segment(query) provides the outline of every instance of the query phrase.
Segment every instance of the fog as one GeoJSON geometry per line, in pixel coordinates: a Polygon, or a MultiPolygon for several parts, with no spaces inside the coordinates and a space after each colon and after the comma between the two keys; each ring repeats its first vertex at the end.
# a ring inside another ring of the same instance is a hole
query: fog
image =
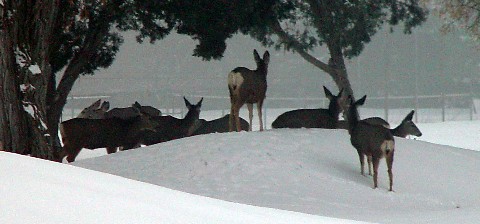
{"type": "MultiPolygon", "coordinates": [[[[196,42],[187,36],[173,34],[151,45],[147,40],[142,44],[135,43],[135,33],[124,33],[125,41],[111,67],[96,72],[94,76],[83,76],[76,83],[70,96],[89,96],[108,99],[113,107],[127,106],[136,101],[162,108],[173,107],[183,107],[182,95],[193,98],[205,97],[204,109],[227,109],[229,105],[227,82],[226,78],[229,71],[239,66],[255,69],[255,64],[252,53],[255,48],[262,54],[266,50],[270,51],[271,57],[267,79],[268,87],[266,105],[272,107],[322,107],[318,101],[308,100],[312,98],[324,98],[322,86],[326,86],[336,93],[337,89],[329,75],[305,61],[297,54],[281,50],[267,49],[248,36],[238,34],[227,41],[227,49],[222,60],[205,61],[192,55],[196,42]]],[[[440,31],[440,23],[430,16],[430,20],[420,27],[413,30],[413,35],[404,35],[401,27],[396,27],[392,34],[388,26],[378,32],[367,45],[360,56],[346,61],[350,81],[356,95],[368,95],[372,106],[386,104],[382,98],[387,95],[393,99],[400,96],[425,96],[445,94],[469,94],[478,95],[480,91],[478,87],[480,69],[479,65],[480,51],[459,31],[444,35],[440,31]]],[[[447,98],[449,105],[469,106],[472,99],[468,96],[447,98]]],[[[388,101],[389,107],[415,107],[412,98],[388,101]]],[[[419,107],[439,107],[440,99],[416,98],[419,107]]],[[[83,108],[95,99],[86,99],[78,100],[70,99],[66,108],[76,107],[83,108]]],[[[317,48],[312,54],[324,62],[328,61],[328,52],[323,48],[317,48]]]]}

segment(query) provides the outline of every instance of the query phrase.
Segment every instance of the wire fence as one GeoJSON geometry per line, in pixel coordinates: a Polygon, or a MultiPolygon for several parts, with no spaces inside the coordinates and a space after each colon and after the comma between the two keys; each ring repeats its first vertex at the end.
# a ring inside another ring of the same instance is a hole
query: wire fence
{"type": "MultiPolygon", "coordinates": [[[[440,95],[398,96],[390,96],[368,97],[365,105],[359,109],[362,118],[372,117],[374,116],[383,118],[391,123],[398,123],[412,110],[416,111],[413,121],[423,123],[436,122],[470,120],[477,120],[479,117],[476,111],[480,108],[480,99],[476,99],[470,94],[442,94],[440,95]]],[[[282,113],[290,110],[304,108],[327,108],[329,100],[325,98],[307,97],[303,98],[285,97],[266,97],[263,108],[263,118],[266,129],[276,117],[282,113]]],[[[204,102],[202,107],[202,114],[206,114],[203,111],[210,111],[207,116],[212,119],[220,117],[230,113],[230,100],[228,96],[211,96],[187,95],[186,98],[193,99],[197,99],[204,98],[204,102]]],[[[183,95],[175,94],[171,94],[164,98],[161,106],[156,105],[152,105],[161,110],[163,114],[178,117],[183,117],[187,110],[184,105],[183,100],[183,95]]],[[[100,98],[105,100],[110,98],[108,95],[98,96],[74,96],[69,98],[69,101],[82,100],[87,101],[92,103],[100,98]]],[[[84,108],[81,107],[71,107],[65,109],[63,119],[68,119],[74,117],[84,108]]],[[[241,117],[248,118],[246,107],[241,109],[241,117]]],[[[255,116],[258,113],[254,111],[255,116]]]]}

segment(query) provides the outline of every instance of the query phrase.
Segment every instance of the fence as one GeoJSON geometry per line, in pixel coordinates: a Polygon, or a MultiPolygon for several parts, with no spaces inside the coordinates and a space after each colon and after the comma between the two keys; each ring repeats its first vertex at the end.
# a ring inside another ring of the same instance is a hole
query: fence
{"type": "MultiPolygon", "coordinates": [[[[480,107],[480,100],[476,100],[469,94],[443,94],[441,95],[401,96],[373,97],[367,97],[366,105],[360,108],[360,113],[363,118],[376,116],[381,117],[392,123],[399,123],[410,110],[416,110],[414,121],[423,123],[432,122],[464,120],[477,120],[479,117],[475,109],[480,107]]],[[[270,125],[277,116],[286,111],[301,108],[328,108],[328,99],[324,98],[307,97],[303,98],[277,97],[267,97],[264,103],[264,110],[263,112],[265,128],[270,127],[270,125]]],[[[204,102],[202,108],[202,117],[214,119],[229,113],[230,111],[230,100],[228,96],[210,96],[189,95],[185,96],[190,99],[204,97],[204,102]],[[204,116],[206,111],[210,111],[207,116],[204,116]]],[[[165,99],[162,106],[152,105],[158,108],[164,113],[178,117],[183,117],[186,112],[186,109],[183,103],[182,95],[172,94],[165,99]]],[[[64,120],[75,116],[84,108],[79,107],[77,108],[67,108],[64,114],[64,120]]],[[[83,100],[87,99],[92,102],[100,98],[107,98],[110,96],[90,96],[88,97],[72,97],[68,99],[72,101],[81,99],[83,100]]],[[[241,113],[241,117],[248,117],[246,108],[242,108],[241,113]]]]}

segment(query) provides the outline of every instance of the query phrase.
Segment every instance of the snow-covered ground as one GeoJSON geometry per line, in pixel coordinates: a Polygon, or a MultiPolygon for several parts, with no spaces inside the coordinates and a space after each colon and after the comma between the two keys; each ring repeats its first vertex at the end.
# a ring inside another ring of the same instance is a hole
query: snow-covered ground
{"type": "Polygon", "coordinates": [[[379,169],[379,189],[372,189],[372,178],[360,175],[358,157],[354,148],[350,145],[348,133],[344,130],[301,129],[297,130],[268,130],[264,132],[250,132],[215,134],[191,137],[143,148],[106,155],[103,149],[91,151],[85,150],[73,165],[55,163],[7,153],[0,153],[0,169],[2,182],[0,206],[0,223],[347,223],[360,221],[379,223],[477,223],[480,218],[480,155],[478,143],[480,121],[424,123],[418,124],[424,135],[416,139],[396,139],[396,150],[394,166],[394,192],[387,192],[388,180],[384,159],[379,169]]]}

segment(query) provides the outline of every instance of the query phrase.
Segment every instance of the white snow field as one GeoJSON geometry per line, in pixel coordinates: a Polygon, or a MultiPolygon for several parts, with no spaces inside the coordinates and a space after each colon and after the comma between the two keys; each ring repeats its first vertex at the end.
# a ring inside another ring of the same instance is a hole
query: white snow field
{"type": "Polygon", "coordinates": [[[106,155],[104,149],[82,151],[85,156],[72,164],[62,164],[1,152],[0,163],[2,186],[0,190],[0,223],[231,223],[355,223],[359,221],[374,223],[478,223],[480,219],[480,155],[478,143],[480,121],[425,123],[418,124],[424,135],[416,140],[396,138],[396,149],[394,165],[394,191],[389,193],[385,159],[379,169],[379,188],[372,190],[373,182],[371,176],[361,176],[357,152],[350,144],[348,132],[344,130],[298,129],[273,130],[235,133],[212,134],[186,138],[132,150],[106,155]],[[89,152],[93,152],[94,158],[89,158],[89,152]]]}

